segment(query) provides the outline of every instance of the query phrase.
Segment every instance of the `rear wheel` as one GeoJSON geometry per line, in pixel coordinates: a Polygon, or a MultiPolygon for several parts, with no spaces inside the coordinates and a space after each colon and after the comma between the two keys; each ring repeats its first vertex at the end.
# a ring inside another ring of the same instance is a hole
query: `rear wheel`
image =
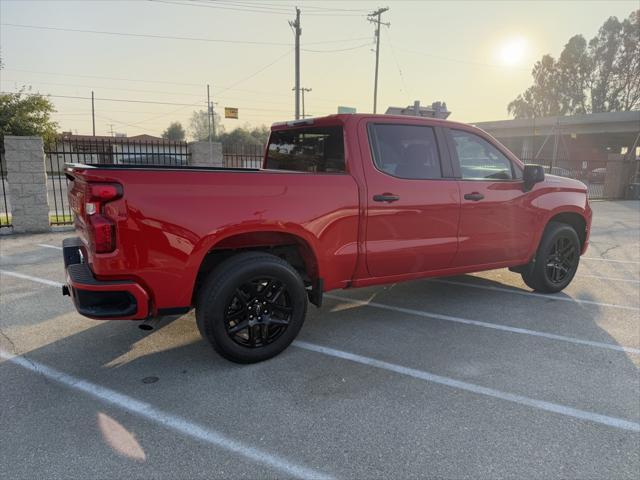
{"type": "Polygon", "coordinates": [[[196,304],[196,320],[201,335],[208,340],[218,353],[229,360],[239,363],[253,363],[268,359],[280,353],[293,341],[302,326],[306,314],[307,296],[303,282],[296,270],[287,262],[278,257],[260,252],[247,252],[235,256],[223,262],[210,274],[199,292],[196,304]]]}
{"type": "Polygon", "coordinates": [[[546,293],[553,293],[563,290],[572,280],[578,268],[581,248],[579,239],[574,229],[566,224],[551,222],[547,227],[544,233],[533,262],[522,273],[522,277],[525,283],[534,290],[546,293]]]}

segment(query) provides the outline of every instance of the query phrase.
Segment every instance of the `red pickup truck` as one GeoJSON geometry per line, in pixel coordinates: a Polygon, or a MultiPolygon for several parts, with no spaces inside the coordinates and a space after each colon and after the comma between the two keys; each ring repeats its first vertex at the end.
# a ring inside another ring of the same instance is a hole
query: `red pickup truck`
{"type": "Polygon", "coordinates": [[[65,239],[63,249],[68,285],[62,290],[71,295],[79,313],[92,318],[141,320],[196,310],[197,327],[218,353],[233,361],[247,363],[268,359],[285,349],[297,335],[305,318],[308,300],[319,307],[326,291],[508,267],[521,274],[528,287],[541,292],[560,292],[575,275],[580,256],[587,248],[592,214],[584,185],[578,181],[544,174],[542,166],[525,165],[492,137],[473,126],[447,121],[399,116],[350,114],[274,124],[261,169],[238,170],[218,168],[103,165],[69,165],[66,170],[78,237],[65,239]]]}

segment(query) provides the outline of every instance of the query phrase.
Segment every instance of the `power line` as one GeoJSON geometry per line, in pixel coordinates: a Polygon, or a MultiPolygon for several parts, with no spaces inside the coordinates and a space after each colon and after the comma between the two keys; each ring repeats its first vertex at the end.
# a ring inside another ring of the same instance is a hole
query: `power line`
{"type": "Polygon", "coordinates": [[[71,74],[56,72],[37,71],[22,69],[18,69],[6,68],[5,71],[12,71],[36,74],[51,75],[82,78],[100,79],[131,82],[146,83],[153,83],[173,85],[181,85],[199,87],[203,85],[199,83],[195,83],[175,82],[158,80],[144,79],[145,80],[137,79],[131,79],[119,77],[102,76],[78,74],[71,74]]]}
{"type": "MultiPolygon", "coordinates": [[[[252,13],[259,13],[277,15],[290,15],[290,10],[283,7],[269,8],[262,4],[253,6],[247,4],[243,5],[227,3],[227,4],[217,3],[204,3],[184,2],[165,0],[148,0],[156,3],[183,6],[207,8],[252,13]]],[[[338,11],[332,12],[317,11],[309,13],[309,15],[316,16],[322,16],[361,17],[365,16],[365,13],[351,13],[338,11]]]]}
{"type": "MultiPolygon", "coordinates": [[[[282,8],[287,8],[292,5],[296,2],[286,5],[283,3],[278,4],[262,2],[255,2],[239,0],[232,1],[222,0],[188,0],[191,1],[195,1],[216,3],[231,4],[244,4],[250,6],[252,5],[257,6],[270,6],[281,9],[282,8]]],[[[304,5],[305,10],[309,9],[313,10],[326,11],[349,12],[359,12],[365,14],[368,10],[358,9],[349,9],[330,7],[331,8],[317,6],[313,5],[304,5]]]]}
{"type": "Polygon", "coordinates": [[[407,88],[403,72],[394,49],[391,39],[391,36],[388,30],[386,32],[386,38],[390,47],[394,60],[396,64],[401,82],[403,86],[403,89],[406,95],[410,96],[410,93],[407,88]]]}
{"type": "Polygon", "coordinates": [[[338,49],[322,50],[318,50],[308,49],[302,48],[301,50],[305,52],[318,53],[328,53],[341,52],[355,50],[370,46],[370,42],[367,42],[367,43],[353,47],[338,49]]]}
{"type": "MultiPolygon", "coordinates": [[[[193,41],[217,43],[258,45],[279,46],[291,46],[291,43],[281,42],[257,41],[230,39],[215,39],[200,37],[185,37],[176,35],[148,34],[128,32],[118,32],[102,30],[77,29],[73,28],[23,24],[7,23],[0,23],[1,26],[5,26],[17,28],[57,31],[71,33],[95,34],[102,35],[141,38],[162,39],[185,41],[193,41]]],[[[361,40],[368,37],[357,37],[359,38],[338,39],[314,42],[308,44],[315,44],[340,43],[361,40]]]]}
{"type": "MultiPolygon", "coordinates": [[[[124,99],[108,98],[95,98],[95,100],[102,101],[107,101],[131,103],[136,103],[153,104],[164,105],[187,106],[198,106],[202,103],[187,104],[183,103],[167,102],[143,100],[124,99]]],[[[36,96],[58,98],[60,98],[90,100],[92,97],[87,97],[68,95],[47,94],[33,93],[27,93],[23,92],[20,94],[27,96],[36,96]]],[[[19,92],[8,92],[2,91],[0,94],[6,94],[21,93],[19,92]]]]}
{"type": "Polygon", "coordinates": [[[262,67],[250,75],[238,81],[227,87],[220,89],[221,93],[227,91],[244,82],[254,77],[260,73],[276,63],[290,54],[292,50],[289,50],[284,54],[268,64],[262,67]]]}
{"type": "Polygon", "coordinates": [[[238,40],[217,39],[189,37],[184,37],[171,35],[148,34],[125,32],[118,32],[98,30],[91,30],[56,27],[37,25],[33,25],[6,23],[1,23],[0,25],[5,26],[20,28],[43,30],[79,33],[129,37],[144,38],[163,39],[187,41],[195,41],[219,43],[236,44],[262,45],[277,46],[291,46],[291,43],[260,41],[238,40]]]}
{"type": "MultiPolygon", "coordinates": [[[[118,87],[109,87],[97,85],[75,84],[41,81],[36,81],[37,84],[60,86],[84,88],[89,88],[107,90],[112,90],[128,92],[145,93],[149,93],[166,94],[178,96],[188,96],[202,98],[202,94],[176,92],[174,91],[165,91],[141,89],[134,89],[118,87]]],[[[30,82],[21,81],[13,79],[2,79],[3,82],[26,83],[32,83],[30,82]]]]}
{"type": "MultiPolygon", "coordinates": [[[[182,92],[134,89],[84,84],[73,84],[42,81],[37,80],[34,82],[25,80],[7,79],[3,78],[1,81],[6,83],[25,84],[49,85],[75,87],[99,90],[114,90],[136,92],[154,93],[190,96],[202,98],[202,94],[198,94],[182,92]]],[[[87,75],[82,75],[68,74],[57,72],[49,72],[18,69],[5,69],[8,71],[29,73],[41,75],[48,75],[97,79],[121,81],[138,83],[143,82],[153,82],[153,80],[132,79],[87,75]]],[[[272,91],[264,91],[248,89],[232,88],[221,87],[222,89],[237,92],[242,92],[255,95],[274,97],[289,97],[289,93],[280,93],[272,91]]],[[[341,101],[316,96],[316,100],[321,100],[331,104],[341,101]]],[[[218,96],[219,99],[235,100],[239,98],[243,99],[246,97],[235,97],[226,95],[218,96]]],[[[252,100],[262,103],[280,105],[280,102],[272,102],[262,99],[256,100],[252,100]]],[[[186,84],[177,82],[175,84],[191,86],[202,88],[202,84],[186,84]]],[[[121,112],[122,113],[137,113],[131,111],[121,112]]],[[[142,112],[145,113],[156,113],[154,112],[142,112]]]]}
{"type": "MultiPolygon", "coordinates": [[[[194,103],[183,103],[167,102],[147,100],[122,99],[118,98],[97,98],[96,96],[95,101],[106,101],[115,102],[134,103],[147,104],[166,105],[186,107],[206,106],[206,102],[194,103]]],[[[83,100],[91,100],[91,96],[87,97],[70,95],[27,93],[23,92],[21,95],[30,96],[35,96],[57,98],[76,99],[83,100]]],[[[254,111],[279,112],[289,112],[289,110],[280,110],[269,108],[247,107],[238,107],[244,110],[254,111]]],[[[1,91],[0,94],[5,94],[20,93],[18,92],[9,92],[1,91]]]]}
{"type": "MultiPolygon", "coordinates": [[[[504,65],[493,64],[463,59],[460,59],[433,54],[426,52],[417,51],[396,46],[396,50],[403,52],[419,55],[432,58],[436,60],[465,64],[485,67],[498,68],[505,68],[504,65]]],[[[530,72],[530,68],[520,67],[516,67],[512,66],[507,68],[520,70],[530,72]]]]}

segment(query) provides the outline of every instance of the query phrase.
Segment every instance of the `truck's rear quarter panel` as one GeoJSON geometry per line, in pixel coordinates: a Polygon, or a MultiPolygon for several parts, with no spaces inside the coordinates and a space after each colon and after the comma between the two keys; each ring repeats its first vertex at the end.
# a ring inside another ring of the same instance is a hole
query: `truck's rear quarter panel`
{"type": "Polygon", "coordinates": [[[297,236],[306,242],[316,257],[320,275],[324,280],[326,289],[343,287],[353,274],[357,259],[358,221],[358,191],[354,178],[345,174],[323,174],[190,170],[78,169],[71,171],[78,181],[118,182],[125,188],[123,197],[106,205],[108,216],[115,220],[117,235],[115,252],[107,254],[89,254],[88,262],[97,278],[111,279],[118,278],[135,280],[150,292],[154,310],[190,306],[196,277],[204,256],[222,240],[248,232],[280,232],[297,236]]]}

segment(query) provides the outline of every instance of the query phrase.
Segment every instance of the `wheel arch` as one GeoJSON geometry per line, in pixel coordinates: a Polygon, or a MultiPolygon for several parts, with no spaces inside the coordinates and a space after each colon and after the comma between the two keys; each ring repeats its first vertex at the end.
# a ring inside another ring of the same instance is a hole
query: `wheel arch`
{"type": "Polygon", "coordinates": [[[311,301],[316,304],[320,303],[322,292],[322,283],[318,258],[312,239],[307,238],[302,234],[274,229],[247,229],[249,230],[228,232],[224,235],[216,235],[211,238],[198,265],[192,291],[192,303],[205,277],[223,261],[239,253],[250,251],[261,251],[272,254],[285,260],[293,266],[300,274],[306,285],[311,287],[309,296],[311,301]]]}
{"type": "Polygon", "coordinates": [[[583,247],[587,239],[587,221],[583,214],[573,211],[567,211],[563,212],[557,213],[549,218],[545,226],[545,230],[551,222],[562,223],[571,226],[576,232],[580,241],[581,248],[583,247]]]}

